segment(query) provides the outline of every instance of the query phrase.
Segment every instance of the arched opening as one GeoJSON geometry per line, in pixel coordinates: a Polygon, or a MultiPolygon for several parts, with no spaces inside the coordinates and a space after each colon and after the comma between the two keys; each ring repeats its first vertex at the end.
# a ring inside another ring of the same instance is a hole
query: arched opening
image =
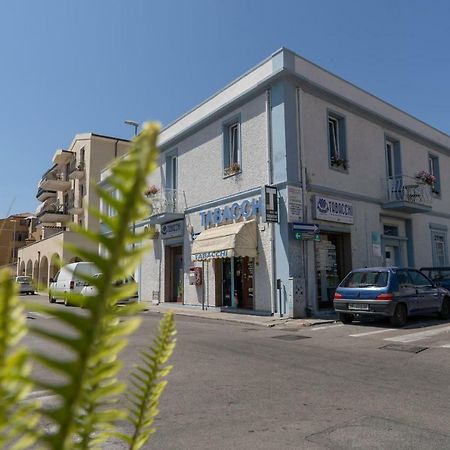
{"type": "Polygon", "coordinates": [[[26,275],[32,277],[33,275],[33,267],[32,260],[28,260],[26,268],[26,275]]]}
{"type": "Polygon", "coordinates": [[[49,270],[48,264],[48,260],[46,256],[42,256],[40,263],[39,276],[39,285],[43,288],[47,288],[48,286],[48,268],[49,270]]]}
{"type": "Polygon", "coordinates": [[[39,280],[39,261],[37,260],[36,259],[33,265],[33,274],[32,276],[35,283],[37,283],[39,280]]]}
{"type": "Polygon", "coordinates": [[[55,254],[52,255],[50,263],[49,274],[50,278],[54,278],[56,274],[59,270],[61,266],[61,259],[59,255],[55,253],[55,254]]]}
{"type": "Polygon", "coordinates": [[[19,271],[19,275],[25,275],[26,273],[26,269],[25,262],[23,261],[21,261],[19,271]]]}

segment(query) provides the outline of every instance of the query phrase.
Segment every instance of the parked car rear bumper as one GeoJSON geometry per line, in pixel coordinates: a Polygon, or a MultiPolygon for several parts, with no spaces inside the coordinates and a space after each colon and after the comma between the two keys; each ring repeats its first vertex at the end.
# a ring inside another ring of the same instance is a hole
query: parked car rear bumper
{"type": "Polygon", "coordinates": [[[342,299],[334,300],[334,308],[337,313],[342,313],[372,316],[392,316],[397,302],[378,300],[364,300],[342,299]],[[360,305],[362,309],[350,309],[348,305],[360,305]],[[367,305],[367,309],[363,309],[363,305],[367,305]]]}

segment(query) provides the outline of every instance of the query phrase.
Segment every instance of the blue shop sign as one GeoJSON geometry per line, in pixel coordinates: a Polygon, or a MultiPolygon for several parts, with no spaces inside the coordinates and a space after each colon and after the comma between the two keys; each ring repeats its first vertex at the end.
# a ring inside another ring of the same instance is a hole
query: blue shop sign
{"type": "Polygon", "coordinates": [[[229,206],[228,205],[222,208],[217,208],[206,211],[200,213],[201,221],[201,225],[206,228],[212,224],[218,225],[228,221],[233,221],[241,219],[239,218],[249,219],[257,215],[260,211],[261,198],[255,198],[253,199],[247,199],[239,203],[236,202],[229,206]]]}

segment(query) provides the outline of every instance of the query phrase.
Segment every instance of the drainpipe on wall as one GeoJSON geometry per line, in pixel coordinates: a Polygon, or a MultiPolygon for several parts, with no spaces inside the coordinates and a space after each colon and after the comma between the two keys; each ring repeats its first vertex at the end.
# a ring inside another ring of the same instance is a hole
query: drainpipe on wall
{"type": "MultiPolygon", "coordinates": [[[[307,211],[308,213],[306,202],[307,198],[306,193],[307,182],[306,167],[304,145],[304,136],[303,131],[304,131],[302,110],[303,100],[303,91],[301,88],[297,88],[297,94],[296,98],[297,106],[296,110],[297,118],[297,141],[300,158],[300,170],[302,190],[302,208],[303,222],[308,222],[307,211]]],[[[302,242],[303,271],[305,304],[305,312],[307,316],[310,316],[313,310],[313,306],[309,300],[308,290],[309,292],[308,275],[308,254],[307,241],[302,242]]]]}
{"type": "MultiPolygon", "coordinates": [[[[272,144],[271,121],[271,92],[269,88],[266,92],[265,108],[266,118],[266,128],[267,150],[267,176],[268,184],[272,185],[273,181],[272,158],[272,144]]],[[[275,245],[274,230],[275,224],[273,223],[266,223],[269,228],[270,236],[271,271],[271,314],[274,315],[276,310],[276,301],[277,293],[276,284],[275,245]]]]}

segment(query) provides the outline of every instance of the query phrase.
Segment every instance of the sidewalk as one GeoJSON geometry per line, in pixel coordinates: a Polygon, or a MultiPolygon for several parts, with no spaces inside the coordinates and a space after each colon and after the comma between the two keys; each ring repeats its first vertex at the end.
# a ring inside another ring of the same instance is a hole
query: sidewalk
{"type": "Polygon", "coordinates": [[[267,327],[300,328],[329,323],[333,323],[337,320],[331,315],[321,318],[294,319],[286,317],[272,316],[265,316],[250,314],[245,314],[239,311],[218,311],[215,309],[208,309],[202,310],[201,307],[166,303],[157,304],[146,304],[146,312],[158,313],[162,314],[170,310],[177,315],[186,316],[192,316],[204,318],[212,320],[220,320],[267,327]]]}

